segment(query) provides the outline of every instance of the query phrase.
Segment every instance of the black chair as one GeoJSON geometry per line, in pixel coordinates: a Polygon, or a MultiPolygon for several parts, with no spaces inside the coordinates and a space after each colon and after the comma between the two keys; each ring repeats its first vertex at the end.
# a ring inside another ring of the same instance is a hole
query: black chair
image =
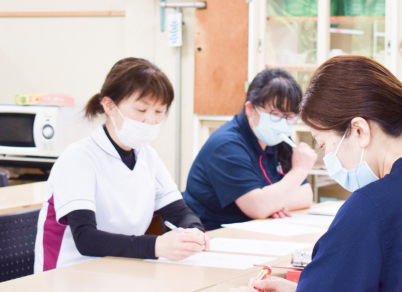
{"type": "Polygon", "coordinates": [[[3,187],[8,186],[8,181],[6,173],[0,173],[0,187],[3,187]]]}
{"type": "Polygon", "coordinates": [[[33,274],[34,256],[34,245],[36,237],[38,216],[40,209],[35,209],[27,211],[20,212],[4,215],[0,215],[0,282],[1,282],[33,274]]]}

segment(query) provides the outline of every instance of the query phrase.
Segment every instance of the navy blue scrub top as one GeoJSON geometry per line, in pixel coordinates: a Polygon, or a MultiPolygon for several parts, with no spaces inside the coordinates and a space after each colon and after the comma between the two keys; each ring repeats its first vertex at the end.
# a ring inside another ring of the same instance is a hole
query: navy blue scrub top
{"type": "Polygon", "coordinates": [[[343,292],[348,291],[402,291],[402,157],[393,164],[391,174],[358,190],[351,195],[340,209],[326,234],[322,236],[315,246],[313,252],[313,261],[302,271],[297,291],[343,292]]]}
{"type": "Polygon", "coordinates": [[[201,220],[206,230],[212,230],[221,227],[221,224],[247,221],[252,219],[241,211],[234,201],[243,195],[255,189],[261,188],[281,180],[284,175],[278,172],[277,151],[276,146],[268,147],[263,151],[256,137],[252,131],[244,111],[213,133],[200,151],[193,164],[188,177],[186,190],[182,196],[187,204],[197,215],[201,220]]]}

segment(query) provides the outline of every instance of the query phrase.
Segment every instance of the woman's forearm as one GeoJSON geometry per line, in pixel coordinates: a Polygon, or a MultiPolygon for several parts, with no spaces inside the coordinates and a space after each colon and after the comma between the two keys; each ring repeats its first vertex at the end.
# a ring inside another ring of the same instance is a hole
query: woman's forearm
{"type": "Polygon", "coordinates": [[[305,179],[306,175],[305,171],[296,169],[292,169],[282,180],[272,185],[267,186],[261,189],[256,189],[242,196],[235,201],[239,208],[249,217],[255,219],[262,219],[268,217],[284,208],[290,208],[294,209],[295,206],[308,206],[308,191],[304,191],[307,187],[303,188],[302,196],[300,196],[301,185],[305,179]]]}
{"type": "Polygon", "coordinates": [[[136,258],[155,258],[155,245],[157,236],[151,235],[136,236],[111,233],[99,230],[96,227],[95,213],[90,210],[76,210],[67,215],[69,225],[78,251],[85,256],[98,256],[96,257],[110,256],[136,258]]]}

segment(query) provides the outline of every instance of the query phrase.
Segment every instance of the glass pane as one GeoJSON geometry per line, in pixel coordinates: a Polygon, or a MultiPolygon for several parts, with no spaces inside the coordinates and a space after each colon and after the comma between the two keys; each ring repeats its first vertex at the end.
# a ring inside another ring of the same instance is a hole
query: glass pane
{"type": "Polygon", "coordinates": [[[34,139],[33,134],[33,127],[35,118],[35,114],[0,113],[0,137],[3,137],[0,141],[0,146],[25,147],[35,147],[34,139]]]}
{"type": "Polygon", "coordinates": [[[296,80],[301,86],[304,92],[310,78],[316,68],[317,50],[317,18],[318,0],[267,0],[267,24],[266,33],[267,45],[266,52],[267,68],[281,68],[290,72],[296,80]]]}
{"type": "Polygon", "coordinates": [[[386,48],[385,37],[385,0],[331,0],[331,7],[330,50],[329,57],[348,54],[359,55],[365,56],[374,59],[380,63],[384,64],[386,48]]]}

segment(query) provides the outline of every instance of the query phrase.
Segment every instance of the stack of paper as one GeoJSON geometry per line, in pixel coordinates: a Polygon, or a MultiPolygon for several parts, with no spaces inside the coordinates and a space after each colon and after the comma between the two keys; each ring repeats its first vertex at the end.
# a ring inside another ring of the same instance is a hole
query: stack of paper
{"type": "Polygon", "coordinates": [[[210,250],[213,251],[229,252],[247,254],[271,255],[278,256],[284,256],[293,253],[296,249],[299,250],[307,248],[311,246],[311,243],[291,242],[276,241],[258,240],[243,239],[227,238],[215,238],[211,240],[210,250]]]}
{"type": "Polygon", "coordinates": [[[189,257],[183,260],[177,261],[172,261],[161,257],[156,260],[145,260],[145,261],[165,263],[176,264],[210,267],[222,268],[233,269],[237,269],[244,270],[253,267],[254,264],[264,264],[268,262],[277,259],[272,257],[254,256],[233,254],[229,254],[213,252],[202,252],[189,257]]]}
{"type": "Polygon", "coordinates": [[[343,205],[344,201],[340,201],[330,205],[331,206],[316,208],[312,208],[308,210],[308,214],[319,215],[335,216],[342,205],[343,205]]]}
{"type": "Polygon", "coordinates": [[[329,227],[331,224],[335,216],[310,215],[302,214],[294,214],[290,217],[274,219],[275,222],[280,223],[302,224],[303,225],[315,225],[329,227]]]}
{"type": "Polygon", "coordinates": [[[232,228],[249,231],[256,232],[271,234],[281,236],[291,236],[307,234],[314,233],[323,233],[327,231],[327,229],[316,227],[303,225],[299,225],[284,223],[278,223],[274,220],[256,220],[254,221],[250,221],[242,223],[224,224],[223,223],[222,227],[232,228]]]}

